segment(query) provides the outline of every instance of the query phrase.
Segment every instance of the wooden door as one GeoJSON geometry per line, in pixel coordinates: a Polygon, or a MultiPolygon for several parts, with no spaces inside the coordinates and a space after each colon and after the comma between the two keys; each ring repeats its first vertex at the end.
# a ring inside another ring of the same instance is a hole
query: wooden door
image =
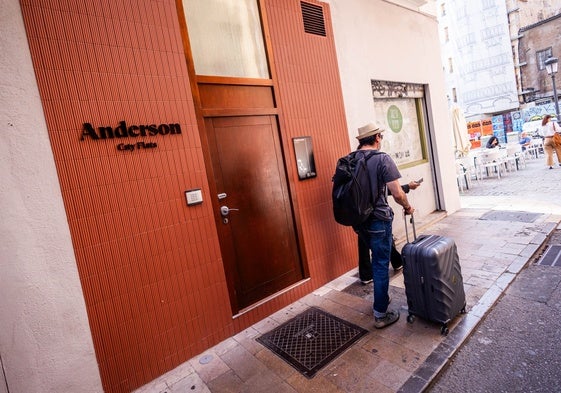
{"type": "Polygon", "coordinates": [[[217,117],[205,119],[219,206],[215,214],[232,304],[235,313],[303,279],[303,270],[299,252],[277,124],[276,117],[272,115],[260,116],[217,117]]]}

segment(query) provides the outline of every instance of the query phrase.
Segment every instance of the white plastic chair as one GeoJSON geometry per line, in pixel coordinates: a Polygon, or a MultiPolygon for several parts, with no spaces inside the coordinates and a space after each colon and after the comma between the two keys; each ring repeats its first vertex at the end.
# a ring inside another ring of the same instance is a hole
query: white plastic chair
{"type": "Polygon", "coordinates": [[[472,175],[472,171],[471,167],[467,164],[465,159],[469,160],[469,157],[466,157],[455,160],[456,174],[458,186],[461,192],[465,189],[469,189],[471,186],[472,175]]]}
{"type": "Polygon", "coordinates": [[[470,162],[469,167],[472,168],[472,172],[476,179],[477,180],[481,180],[483,177],[483,169],[481,161],[480,156],[483,153],[484,149],[473,149],[475,150],[470,150],[470,151],[467,158],[468,158],[470,162]]]}
{"type": "Polygon", "coordinates": [[[485,149],[479,157],[482,168],[484,168],[487,176],[490,176],[490,168],[494,170],[491,173],[495,173],[500,180],[501,176],[501,168],[504,164],[503,157],[502,159],[503,154],[500,149],[496,148],[494,149],[485,149]]]}
{"type": "Polygon", "coordinates": [[[509,143],[506,147],[506,159],[507,169],[511,171],[519,170],[519,160],[516,153],[521,152],[521,146],[517,143],[509,143]]]}
{"type": "Polygon", "coordinates": [[[519,143],[513,144],[507,146],[507,148],[511,148],[508,151],[509,157],[514,157],[514,162],[516,167],[516,171],[526,167],[526,163],[524,151],[523,152],[522,147],[519,143]]]}
{"type": "Polygon", "coordinates": [[[506,147],[503,147],[499,148],[499,159],[502,164],[504,168],[504,172],[503,173],[509,172],[514,169],[512,169],[509,165],[508,154],[506,147]]]}
{"type": "Polygon", "coordinates": [[[540,154],[543,153],[543,140],[540,138],[533,138],[531,143],[529,147],[528,145],[526,152],[527,151],[530,158],[534,158],[535,159],[539,158],[540,154]]]}
{"type": "Polygon", "coordinates": [[[457,160],[462,166],[464,168],[464,172],[468,175],[470,182],[470,187],[471,185],[471,180],[479,180],[480,178],[477,174],[477,170],[475,161],[473,157],[468,155],[469,156],[462,157],[457,160]]]}

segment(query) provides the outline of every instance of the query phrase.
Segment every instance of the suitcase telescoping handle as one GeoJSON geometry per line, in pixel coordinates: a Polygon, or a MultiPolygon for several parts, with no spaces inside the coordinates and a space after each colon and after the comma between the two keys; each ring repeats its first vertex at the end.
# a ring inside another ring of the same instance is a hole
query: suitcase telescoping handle
{"type": "MultiPolygon", "coordinates": [[[[415,223],[413,214],[410,215],[410,220],[409,220],[412,225],[414,239],[412,240],[415,241],[417,240],[416,230],[415,227],[415,223]]],[[[406,237],[407,243],[410,243],[408,231],[407,214],[406,216],[405,212],[403,213],[405,226],[406,237]]]]}

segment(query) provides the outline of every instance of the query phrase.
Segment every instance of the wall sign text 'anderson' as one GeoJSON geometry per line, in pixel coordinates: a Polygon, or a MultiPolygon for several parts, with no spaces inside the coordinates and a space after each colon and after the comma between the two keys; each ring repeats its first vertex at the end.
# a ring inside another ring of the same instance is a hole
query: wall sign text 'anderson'
{"type": "Polygon", "coordinates": [[[139,137],[174,134],[181,134],[181,129],[179,123],[162,124],[158,125],[154,124],[146,125],[134,125],[128,126],[124,120],[119,122],[118,126],[114,128],[109,126],[103,127],[98,127],[97,130],[89,123],[84,123],[82,133],[80,140],[84,140],[88,137],[94,140],[105,139],[139,137]]]}

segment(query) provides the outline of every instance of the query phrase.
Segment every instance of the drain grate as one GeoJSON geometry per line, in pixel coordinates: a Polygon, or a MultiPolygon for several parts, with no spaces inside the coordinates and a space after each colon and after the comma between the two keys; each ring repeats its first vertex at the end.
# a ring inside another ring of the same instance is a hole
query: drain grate
{"type": "Polygon", "coordinates": [[[537,263],[538,265],[555,266],[561,266],[561,245],[550,245],[546,250],[537,263]]]}
{"type": "Polygon", "coordinates": [[[517,222],[532,223],[542,215],[539,213],[533,213],[521,211],[491,211],[486,213],[480,217],[480,220],[499,221],[510,221],[517,222]]]}
{"type": "Polygon", "coordinates": [[[367,330],[343,320],[320,309],[313,307],[256,339],[259,342],[290,364],[306,377],[311,378],[321,369],[368,332],[367,330]]]}
{"type": "Polygon", "coordinates": [[[341,291],[364,299],[373,298],[373,284],[371,283],[365,285],[358,281],[351,284],[341,291]]]}

